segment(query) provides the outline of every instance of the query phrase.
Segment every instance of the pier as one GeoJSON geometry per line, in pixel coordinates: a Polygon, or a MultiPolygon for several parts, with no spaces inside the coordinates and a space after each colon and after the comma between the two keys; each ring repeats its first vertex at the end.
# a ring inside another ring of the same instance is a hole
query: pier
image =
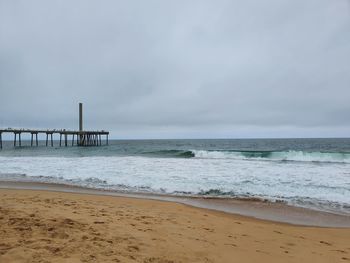
{"type": "Polygon", "coordinates": [[[79,130],[53,129],[42,130],[30,129],[16,129],[10,128],[4,129],[0,129],[0,149],[4,148],[3,147],[3,133],[12,133],[14,137],[13,143],[14,147],[18,146],[22,147],[22,143],[21,134],[30,134],[31,136],[30,146],[38,146],[38,135],[41,134],[46,135],[46,146],[54,147],[53,139],[54,135],[59,135],[59,146],[64,146],[66,147],[70,145],[73,146],[95,146],[108,145],[109,132],[104,130],[98,131],[83,131],[83,114],[82,103],[79,103],[79,130]],[[105,138],[105,143],[102,142],[102,136],[106,137],[105,138]]]}

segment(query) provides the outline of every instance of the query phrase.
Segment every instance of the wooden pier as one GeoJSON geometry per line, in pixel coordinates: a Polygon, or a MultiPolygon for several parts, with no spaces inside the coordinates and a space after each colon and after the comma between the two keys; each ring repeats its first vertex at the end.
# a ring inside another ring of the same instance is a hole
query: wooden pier
{"type": "Polygon", "coordinates": [[[14,135],[14,139],[13,143],[14,147],[18,146],[22,146],[21,134],[30,134],[31,136],[30,146],[38,146],[38,135],[42,134],[46,135],[46,141],[45,145],[53,147],[53,138],[54,134],[59,135],[59,146],[69,146],[67,145],[75,146],[73,145],[82,146],[98,146],[102,145],[102,136],[105,136],[105,145],[108,145],[108,141],[109,131],[83,131],[61,130],[43,130],[21,129],[0,129],[0,150],[3,146],[2,134],[7,133],[11,133],[14,135]],[[69,141],[69,136],[71,138],[69,141]]]}
{"type": "Polygon", "coordinates": [[[0,129],[0,148],[1,150],[3,147],[2,133],[10,133],[14,134],[14,147],[17,147],[17,136],[18,138],[18,146],[23,146],[22,145],[21,135],[25,133],[31,134],[31,146],[33,146],[35,138],[35,146],[38,146],[38,134],[46,134],[46,146],[50,145],[49,144],[49,139],[51,147],[53,147],[53,135],[58,133],[59,137],[59,146],[63,146],[61,145],[64,144],[64,146],[68,146],[69,136],[71,136],[71,145],[74,146],[75,144],[78,146],[98,146],[102,145],[102,136],[105,136],[105,145],[108,145],[108,140],[109,132],[104,130],[100,131],[83,131],[83,104],[79,102],[79,131],[60,129],[62,130],[50,129],[46,130],[24,129],[16,129],[10,128],[4,129],[0,129]],[[75,142],[76,138],[76,144],[75,142]]]}

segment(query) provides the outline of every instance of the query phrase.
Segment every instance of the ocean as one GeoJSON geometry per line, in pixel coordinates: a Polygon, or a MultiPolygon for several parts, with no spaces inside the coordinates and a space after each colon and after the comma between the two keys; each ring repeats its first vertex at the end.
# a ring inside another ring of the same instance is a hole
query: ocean
{"type": "Polygon", "coordinates": [[[45,147],[41,140],[39,147],[30,147],[28,141],[20,148],[12,148],[12,142],[6,141],[0,153],[0,181],[26,181],[56,183],[100,189],[137,193],[150,193],[171,195],[222,198],[256,198],[273,202],[284,202],[292,205],[341,214],[350,214],[350,139],[215,139],[201,140],[111,140],[108,146],[92,147],[58,147],[57,142],[55,147],[45,147]]]}

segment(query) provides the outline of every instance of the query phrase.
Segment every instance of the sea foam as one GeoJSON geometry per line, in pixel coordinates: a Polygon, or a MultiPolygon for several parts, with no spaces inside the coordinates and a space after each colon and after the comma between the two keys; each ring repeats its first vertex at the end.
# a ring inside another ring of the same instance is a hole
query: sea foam
{"type": "Polygon", "coordinates": [[[198,158],[229,159],[256,159],[278,161],[289,161],[312,162],[319,162],[342,163],[350,163],[350,153],[334,152],[317,152],[295,151],[289,150],[291,151],[218,151],[214,150],[210,151],[204,150],[192,150],[193,155],[198,158]]]}
{"type": "Polygon", "coordinates": [[[195,158],[165,158],[136,156],[82,157],[0,157],[0,177],[7,178],[12,174],[25,174],[27,179],[54,182],[59,182],[95,188],[174,194],[205,195],[221,197],[256,197],[271,200],[283,200],[292,204],[317,208],[329,211],[350,213],[350,164],[339,162],[330,163],[298,162],[283,162],[267,161],[263,157],[245,158],[227,158],[241,154],[213,151],[195,152],[195,158]]]}

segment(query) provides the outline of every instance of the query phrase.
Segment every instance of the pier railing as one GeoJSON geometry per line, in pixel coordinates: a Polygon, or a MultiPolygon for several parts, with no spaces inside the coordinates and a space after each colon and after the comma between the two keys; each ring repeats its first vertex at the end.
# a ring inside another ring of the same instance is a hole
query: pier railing
{"type": "Polygon", "coordinates": [[[46,134],[46,146],[48,146],[50,141],[50,146],[53,146],[53,135],[58,133],[59,137],[59,146],[68,146],[69,136],[71,136],[71,145],[84,146],[98,146],[102,145],[102,136],[105,136],[105,144],[108,145],[108,140],[109,132],[104,130],[100,131],[79,131],[60,129],[62,130],[52,129],[45,130],[25,129],[17,129],[10,128],[6,129],[0,129],[0,150],[3,146],[2,133],[10,133],[14,134],[14,147],[17,147],[17,136],[18,138],[18,146],[23,146],[22,145],[21,135],[24,133],[31,134],[31,146],[38,146],[38,134],[46,134]]]}

